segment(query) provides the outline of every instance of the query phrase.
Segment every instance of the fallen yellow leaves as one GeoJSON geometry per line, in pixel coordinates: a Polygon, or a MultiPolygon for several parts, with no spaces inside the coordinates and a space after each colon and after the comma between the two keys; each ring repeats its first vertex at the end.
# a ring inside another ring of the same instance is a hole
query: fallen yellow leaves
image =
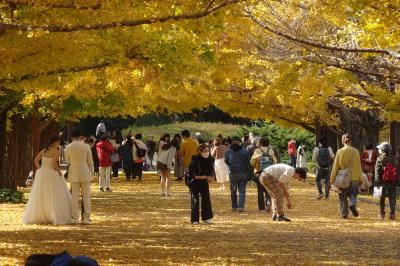
{"type": "Polygon", "coordinates": [[[160,196],[157,176],[146,175],[143,182],[131,182],[117,181],[112,184],[114,193],[98,193],[97,184],[92,184],[92,225],[84,226],[21,225],[21,219],[25,205],[2,204],[0,210],[0,265],[21,265],[27,256],[34,253],[57,253],[66,250],[73,255],[86,255],[94,258],[102,265],[297,265],[341,265],[345,264],[372,265],[400,265],[400,253],[397,246],[400,241],[400,227],[398,221],[381,220],[377,218],[378,206],[364,201],[359,203],[360,217],[343,221],[339,218],[337,194],[333,194],[330,201],[316,201],[316,188],[304,183],[293,182],[291,192],[295,209],[286,211],[287,216],[293,219],[291,223],[273,223],[269,214],[258,212],[256,189],[252,186],[248,187],[246,213],[231,212],[229,189],[221,192],[217,184],[211,184],[212,203],[214,214],[214,225],[201,224],[196,226],[190,224],[190,198],[187,189],[182,182],[173,182],[172,197],[164,198],[160,196]]]}

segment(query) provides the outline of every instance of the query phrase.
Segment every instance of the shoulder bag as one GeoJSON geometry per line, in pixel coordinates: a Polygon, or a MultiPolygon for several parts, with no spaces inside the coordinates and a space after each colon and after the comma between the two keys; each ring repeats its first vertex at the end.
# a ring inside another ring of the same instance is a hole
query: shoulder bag
{"type": "MultiPolygon", "coordinates": [[[[351,171],[353,159],[354,159],[354,155],[353,154],[347,168],[338,170],[334,184],[337,188],[345,189],[349,187],[350,185],[350,178],[349,176],[351,171]]],[[[352,153],[354,154],[354,152],[352,153]]]]}

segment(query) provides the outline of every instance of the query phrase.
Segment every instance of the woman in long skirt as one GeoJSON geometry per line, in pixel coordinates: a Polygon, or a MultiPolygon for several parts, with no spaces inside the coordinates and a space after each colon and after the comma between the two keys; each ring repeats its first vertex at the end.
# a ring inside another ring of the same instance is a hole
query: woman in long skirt
{"type": "Polygon", "coordinates": [[[218,137],[214,139],[214,145],[212,149],[211,150],[211,155],[214,159],[215,160],[214,165],[217,182],[221,184],[220,190],[224,190],[225,188],[225,184],[227,181],[229,176],[228,173],[228,169],[225,160],[226,147],[222,144],[222,139],[218,137]]]}

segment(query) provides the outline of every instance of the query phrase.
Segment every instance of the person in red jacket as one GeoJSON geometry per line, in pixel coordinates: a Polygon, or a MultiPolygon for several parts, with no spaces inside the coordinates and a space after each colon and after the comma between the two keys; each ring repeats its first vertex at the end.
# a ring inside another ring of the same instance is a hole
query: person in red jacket
{"type": "Polygon", "coordinates": [[[288,153],[290,160],[290,166],[294,167],[295,169],[296,165],[296,156],[297,152],[296,145],[296,141],[293,137],[288,143],[288,153]]]}
{"type": "Polygon", "coordinates": [[[96,146],[99,162],[99,189],[101,192],[108,191],[106,192],[111,192],[110,180],[111,174],[111,169],[112,163],[110,155],[114,152],[114,148],[112,144],[108,141],[108,136],[105,134],[103,134],[100,139],[96,146]]]}
{"type": "Polygon", "coordinates": [[[368,180],[372,182],[372,185],[370,189],[370,193],[374,192],[373,191],[374,184],[375,166],[377,160],[379,156],[379,153],[374,149],[373,148],[373,144],[369,143],[365,145],[365,150],[362,152],[361,157],[361,161],[362,171],[368,176],[368,180]]]}

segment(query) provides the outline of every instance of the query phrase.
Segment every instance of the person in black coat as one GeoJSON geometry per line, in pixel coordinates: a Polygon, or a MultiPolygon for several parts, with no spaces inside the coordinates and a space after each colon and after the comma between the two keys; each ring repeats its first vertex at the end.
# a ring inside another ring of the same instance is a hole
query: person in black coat
{"type": "Polygon", "coordinates": [[[212,210],[209,189],[209,182],[213,180],[215,175],[214,168],[214,161],[210,154],[208,146],[204,144],[200,144],[198,151],[198,155],[193,156],[191,163],[189,167],[188,177],[188,185],[190,189],[191,199],[191,224],[199,224],[199,207],[200,195],[201,197],[201,218],[205,223],[212,224],[213,213],[212,210]]]}
{"type": "Polygon", "coordinates": [[[128,135],[123,143],[119,148],[119,152],[122,156],[122,166],[126,177],[126,181],[130,181],[133,177],[134,165],[132,149],[133,149],[133,142],[132,137],[128,135]]]}

